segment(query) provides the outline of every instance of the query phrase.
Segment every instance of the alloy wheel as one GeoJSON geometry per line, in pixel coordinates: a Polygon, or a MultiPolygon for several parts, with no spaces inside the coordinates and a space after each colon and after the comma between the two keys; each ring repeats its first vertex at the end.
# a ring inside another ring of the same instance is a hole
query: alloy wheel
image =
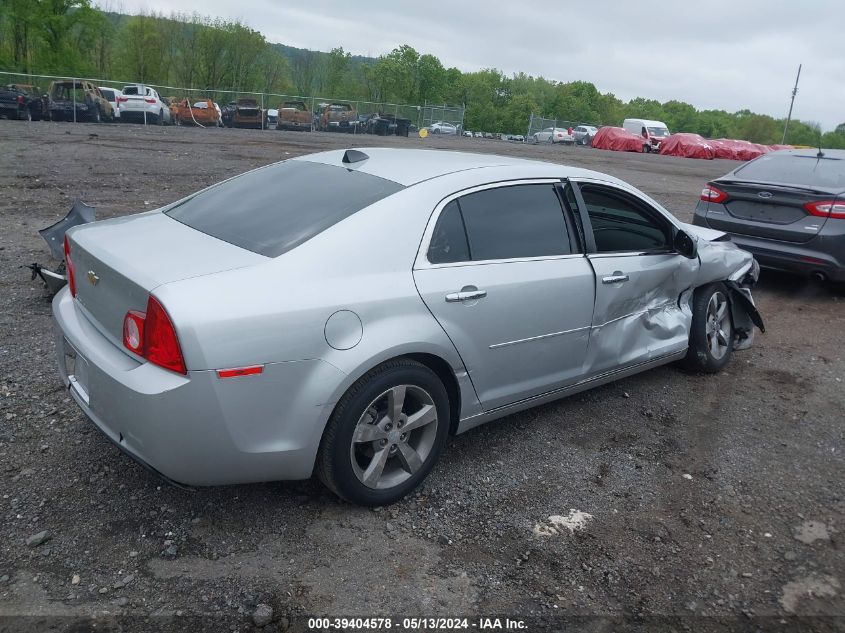
{"type": "Polygon", "coordinates": [[[708,303],[706,315],[706,337],[709,350],[714,359],[720,360],[725,356],[731,344],[731,326],[728,307],[728,300],[724,293],[718,291],[713,293],[708,303]]]}
{"type": "Polygon", "coordinates": [[[402,484],[420,470],[433,449],[437,438],[438,416],[433,397],[427,390],[415,385],[398,385],[383,392],[370,403],[357,422],[350,448],[350,455],[354,473],[362,484],[373,489],[387,489],[402,484]]]}

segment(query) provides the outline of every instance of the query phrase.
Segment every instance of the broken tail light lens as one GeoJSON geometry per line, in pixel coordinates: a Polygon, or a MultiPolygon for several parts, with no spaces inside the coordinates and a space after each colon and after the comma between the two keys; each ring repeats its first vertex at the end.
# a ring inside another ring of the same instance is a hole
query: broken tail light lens
{"type": "Polygon", "coordinates": [[[812,216],[837,219],[845,219],[845,201],[827,200],[804,203],[804,207],[812,216]]]}
{"type": "Polygon", "coordinates": [[[171,320],[165,309],[155,297],[150,295],[148,300],[146,313],[130,310],[124,318],[123,337],[124,346],[131,351],[145,358],[150,362],[172,371],[185,375],[187,371],[181,349],[175,329],[171,320]]]}
{"type": "Polygon", "coordinates": [[[728,199],[727,193],[715,187],[711,184],[707,184],[709,185],[703,189],[700,196],[700,200],[708,202],[721,203],[728,199]]]}
{"type": "Polygon", "coordinates": [[[65,262],[68,284],[72,297],[76,297],[77,293],[75,278],[75,271],[71,256],[69,241],[67,235],[64,236],[64,250],[65,262]]]}

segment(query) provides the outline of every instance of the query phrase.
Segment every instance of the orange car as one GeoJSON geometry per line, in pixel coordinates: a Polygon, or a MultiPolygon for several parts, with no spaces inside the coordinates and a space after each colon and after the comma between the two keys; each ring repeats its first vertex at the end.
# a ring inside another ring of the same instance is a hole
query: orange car
{"type": "Polygon", "coordinates": [[[328,131],[354,132],[358,124],[358,116],[356,110],[348,102],[335,102],[325,104],[320,119],[320,130],[328,131]]]}
{"type": "Polygon", "coordinates": [[[171,106],[171,113],[177,125],[199,125],[205,127],[215,127],[221,125],[221,114],[218,106],[210,99],[201,99],[193,102],[186,98],[171,106]]]}
{"type": "Polygon", "coordinates": [[[278,115],[276,127],[277,130],[311,130],[313,123],[313,117],[304,101],[285,101],[278,107],[278,115]]]}

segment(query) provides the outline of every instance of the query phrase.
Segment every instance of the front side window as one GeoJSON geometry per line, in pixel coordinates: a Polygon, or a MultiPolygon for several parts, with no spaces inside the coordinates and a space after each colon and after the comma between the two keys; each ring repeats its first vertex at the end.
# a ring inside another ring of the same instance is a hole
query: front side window
{"type": "Polygon", "coordinates": [[[562,207],[552,184],[531,184],[499,187],[465,195],[445,207],[436,225],[428,256],[430,263],[440,263],[469,260],[476,261],[565,255],[573,252],[562,207]]]}
{"type": "Polygon", "coordinates": [[[605,187],[581,184],[580,188],[591,224],[598,252],[641,252],[666,250],[670,248],[671,240],[671,229],[665,221],[658,217],[657,212],[647,210],[643,204],[622,192],[605,187]]]}

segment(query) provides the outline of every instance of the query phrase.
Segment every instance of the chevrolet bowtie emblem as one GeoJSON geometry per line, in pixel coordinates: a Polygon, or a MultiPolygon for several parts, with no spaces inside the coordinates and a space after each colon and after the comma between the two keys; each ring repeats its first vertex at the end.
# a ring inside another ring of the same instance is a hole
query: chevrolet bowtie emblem
{"type": "Polygon", "coordinates": [[[97,285],[99,281],[99,277],[93,270],[89,270],[87,273],[87,277],[89,282],[93,285],[97,285]]]}

